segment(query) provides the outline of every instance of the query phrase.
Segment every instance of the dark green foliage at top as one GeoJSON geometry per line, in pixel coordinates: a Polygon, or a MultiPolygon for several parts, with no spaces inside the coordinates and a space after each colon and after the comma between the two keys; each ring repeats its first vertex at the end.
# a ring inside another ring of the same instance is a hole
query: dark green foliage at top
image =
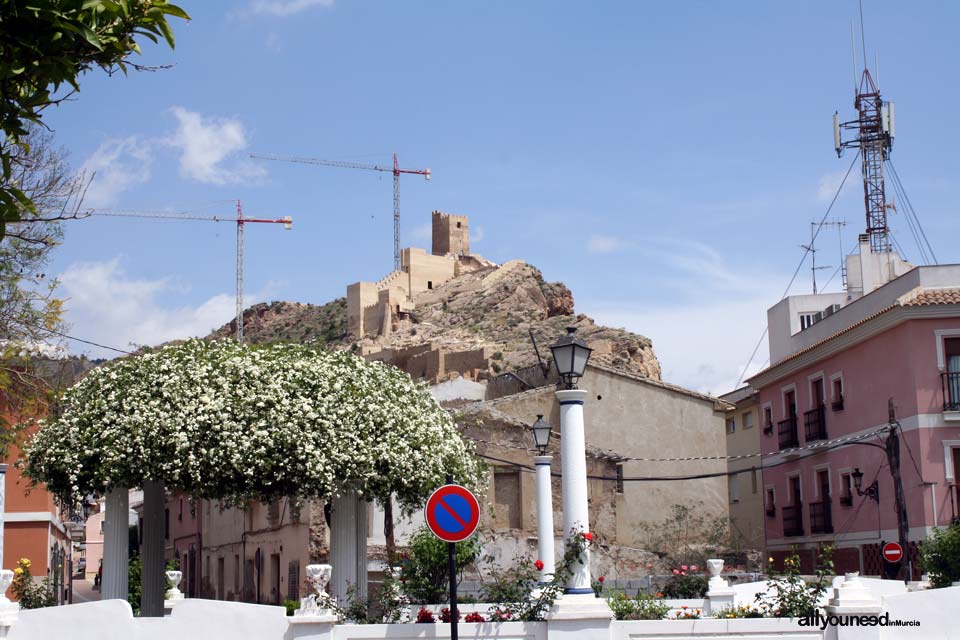
{"type": "Polygon", "coordinates": [[[4,134],[0,149],[2,180],[0,184],[0,239],[4,236],[6,223],[20,220],[23,213],[37,213],[37,206],[13,178],[14,149],[25,146],[23,140],[31,123],[40,124],[43,109],[62,100],[79,89],[79,76],[87,70],[99,68],[111,73],[117,70],[126,72],[131,54],[141,52],[134,37],[142,36],[154,42],[164,39],[170,47],[174,46],[173,32],[167,21],[168,16],[190,19],[182,9],[163,0],[0,0],[0,128],[4,134]]]}
{"type": "Polygon", "coordinates": [[[956,523],[945,529],[941,528],[935,529],[933,535],[920,546],[921,565],[924,571],[929,574],[931,585],[936,588],[951,586],[953,582],[960,581],[960,523],[956,523]]]}

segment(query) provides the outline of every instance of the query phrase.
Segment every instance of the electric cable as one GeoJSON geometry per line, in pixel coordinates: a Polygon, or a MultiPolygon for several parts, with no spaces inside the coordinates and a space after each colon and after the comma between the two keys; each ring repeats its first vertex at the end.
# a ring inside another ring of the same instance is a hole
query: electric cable
{"type": "MultiPolygon", "coordinates": [[[[841,192],[856,162],[860,156],[860,150],[858,150],[847,170],[836,192],[830,202],[824,214],[820,220],[812,237],[809,245],[807,245],[798,265],[791,278],[780,299],[783,300],[787,295],[802,267],[822,228],[841,192]]],[[[763,333],[753,350],[749,359],[745,365],[734,387],[735,389],[739,387],[745,376],[747,371],[764,339],[768,333],[768,327],[765,326],[763,333]]]]}

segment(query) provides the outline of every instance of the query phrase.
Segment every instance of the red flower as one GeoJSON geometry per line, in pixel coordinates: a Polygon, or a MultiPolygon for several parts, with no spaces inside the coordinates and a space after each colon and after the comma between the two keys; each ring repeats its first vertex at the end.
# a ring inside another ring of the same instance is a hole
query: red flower
{"type": "Polygon", "coordinates": [[[599,582],[602,583],[605,581],[605,577],[601,575],[598,579],[599,582]]]}
{"type": "Polygon", "coordinates": [[[677,569],[673,569],[673,574],[676,575],[680,575],[680,571],[677,569]]]}
{"type": "Polygon", "coordinates": [[[534,562],[535,567],[538,571],[542,571],[544,567],[544,563],[540,560],[539,559],[534,562]]]}
{"type": "Polygon", "coordinates": [[[684,571],[688,570],[688,566],[686,565],[681,565],[680,569],[684,571]]]}
{"type": "Polygon", "coordinates": [[[697,565],[692,565],[691,567],[690,565],[690,570],[695,571],[699,570],[698,569],[697,565]]]}
{"type": "Polygon", "coordinates": [[[583,533],[583,538],[588,541],[592,541],[594,537],[592,533],[588,532],[584,532],[586,533],[583,533]]]}
{"type": "Polygon", "coordinates": [[[682,576],[686,576],[687,575],[686,571],[681,571],[680,575],[682,576]]]}

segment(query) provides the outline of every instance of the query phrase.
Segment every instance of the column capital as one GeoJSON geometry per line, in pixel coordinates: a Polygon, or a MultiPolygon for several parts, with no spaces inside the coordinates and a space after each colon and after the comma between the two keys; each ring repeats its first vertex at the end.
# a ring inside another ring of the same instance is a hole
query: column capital
{"type": "Polygon", "coordinates": [[[550,455],[539,455],[533,457],[534,462],[536,466],[546,465],[550,465],[554,457],[550,455]]]}
{"type": "Polygon", "coordinates": [[[555,392],[557,398],[561,405],[566,404],[583,404],[588,394],[588,391],[584,389],[570,389],[566,390],[559,390],[555,392]]]}

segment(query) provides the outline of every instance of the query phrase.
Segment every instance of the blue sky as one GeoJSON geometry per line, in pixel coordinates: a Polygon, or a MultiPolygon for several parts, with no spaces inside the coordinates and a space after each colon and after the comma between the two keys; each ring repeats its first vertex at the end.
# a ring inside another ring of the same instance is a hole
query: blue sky
{"type": "MultiPolygon", "coordinates": [[[[86,203],[99,208],[190,211],[203,215],[232,215],[238,198],[250,216],[294,216],[294,230],[250,224],[246,236],[247,301],[289,300],[320,303],[343,295],[349,282],[382,278],[392,266],[392,184],[390,175],[250,160],[249,151],[385,163],[396,150],[403,166],[432,168],[433,180],[402,179],[402,245],[429,246],[429,212],[436,209],[470,215],[474,251],[498,262],[521,257],[572,288],[579,311],[651,337],[668,381],[719,393],[733,385],[765,325],[765,310],[779,299],[809,237],[810,221],[820,218],[852,156],[837,160],[832,147],[830,115],[853,116],[850,29],[857,2],[458,2],[454,3],[341,0],[254,0],[247,2],[180,2],[194,20],[175,25],[176,51],[145,43],[142,63],[175,65],[171,69],[111,77],[91,72],[77,97],[44,115],[75,167],[97,172],[86,203]]],[[[205,333],[233,316],[235,227],[228,224],[96,218],[70,224],[51,271],[60,274],[72,335],[119,347],[205,333]]],[[[960,262],[956,246],[960,129],[955,124],[958,4],[865,1],[868,60],[878,51],[882,93],[898,105],[893,159],[941,262],[960,262]]],[[[847,251],[865,223],[857,169],[833,212],[848,221],[842,240],[847,251]]],[[[833,229],[818,244],[821,264],[839,265],[840,243],[833,229]]],[[[902,216],[890,222],[909,259],[917,253],[902,216]]],[[[805,270],[792,292],[808,292],[811,280],[805,270]]],[[[73,350],[101,356],[106,352],[73,343],[73,350]]],[[[751,368],[763,365],[765,345],[751,368]]]]}

